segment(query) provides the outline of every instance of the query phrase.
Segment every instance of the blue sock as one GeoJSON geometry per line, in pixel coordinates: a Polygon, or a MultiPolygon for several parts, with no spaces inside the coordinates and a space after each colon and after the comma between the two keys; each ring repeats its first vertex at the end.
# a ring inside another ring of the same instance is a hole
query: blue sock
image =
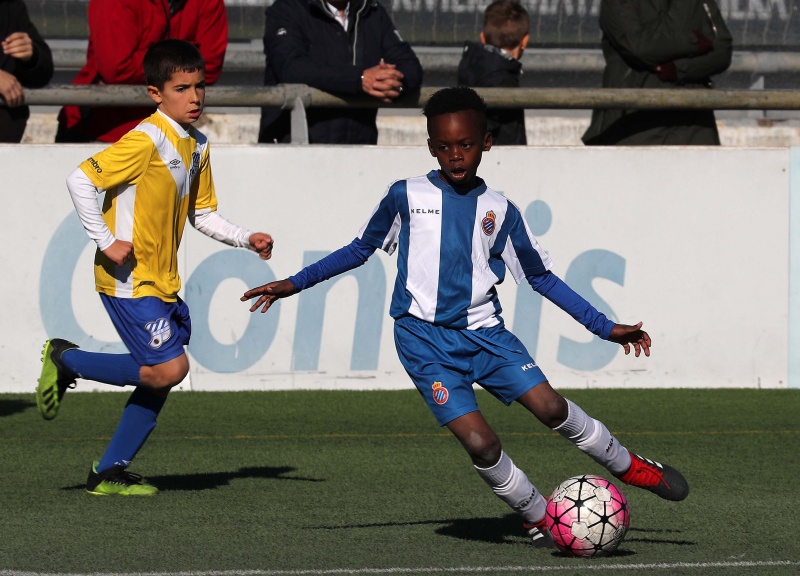
{"type": "Polygon", "coordinates": [[[117,464],[127,467],[141,448],[156,425],[157,418],[167,398],[157,396],[144,387],[137,387],[132,393],[125,407],[119,424],[96,470],[98,473],[117,464]]]}
{"type": "Polygon", "coordinates": [[[61,360],[64,366],[81,378],[118,386],[132,385],[137,386],[141,384],[139,373],[140,366],[130,354],[115,354],[88,352],[78,349],[71,349],[62,353],[61,360]]]}

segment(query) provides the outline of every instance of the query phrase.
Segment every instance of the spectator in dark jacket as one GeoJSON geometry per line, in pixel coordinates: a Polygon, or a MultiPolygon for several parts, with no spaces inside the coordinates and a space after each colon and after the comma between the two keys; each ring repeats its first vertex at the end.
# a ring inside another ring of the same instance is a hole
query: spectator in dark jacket
{"type": "Polygon", "coordinates": [[[22,139],[30,113],[28,106],[24,105],[24,88],[39,88],[45,86],[53,77],[54,67],[50,49],[31,21],[24,0],[0,0],[0,45],[2,49],[0,56],[0,96],[4,102],[0,106],[0,142],[11,143],[19,143],[22,139]]]}
{"type": "MultiPolygon", "coordinates": [[[[521,57],[529,41],[529,17],[525,8],[517,0],[495,0],[485,9],[483,30],[480,34],[480,42],[466,41],[458,69],[458,84],[471,87],[506,87],[519,88],[522,71],[521,57]]],[[[527,144],[523,109],[488,109],[487,114],[487,129],[492,133],[493,145],[523,145],[527,144]]]]}
{"type": "MultiPolygon", "coordinates": [[[[714,0],[602,0],[600,11],[600,26],[603,32],[601,45],[606,64],[603,76],[603,87],[622,88],[672,88],[676,87],[706,89],[712,86],[711,76],[722,73],[729,67],[732,56],[732,37],[714,0]]],[[[593,111],[591,125],[582,138],[585,145],[720,145],[720,140],[713,110],[643,110],[599,109],[593,111]]]]}
{"type": "MultiPolygon", "coordinates": [[[[400,36],[384,7],[374,0],[277,0],[266,11],[264,46],[266,57],[265,85],[272,86],[283,83],[305,84],[341,96],[369,95],[384,102],[390,102],[405,94],[418,90],[422,83],[422,68],[413,50],[400,36]]],[[[332,109],[310,108],[307,113],[310,142],[330,144],[376,144],[378,135],[376,122],[377,108],[346,108],[332,109]]],[[[290,142],[290,112],[279,108],[265,107],[262,111],[259,143],[290,142]]]]}

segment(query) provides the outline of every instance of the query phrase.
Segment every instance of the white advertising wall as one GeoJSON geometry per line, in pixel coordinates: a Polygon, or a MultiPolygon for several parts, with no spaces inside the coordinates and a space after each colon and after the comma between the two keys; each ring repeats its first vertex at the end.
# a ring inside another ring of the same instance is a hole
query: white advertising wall
{"type": "MultiPolygon", "coordinates": [[[[791,327],[800,322],[798,279],[800,243],[790,232],[800,227],[800,207],[791,198],[800,198],[800,155],[790,149],[672,149],[496,148],[485,154],[480,173],[489,185],[510,197],[522,209],[534,234],[556,263],[553,271],[612,318],[628,324],[642,320],[654,341],[651,358],[624,356],[621,347],[598,340],[553,305],[509,278],[500,288],[504,321],[524,342],[555,387],[800,387],[796,360],[800,337],[791,327]]],[[[196,390],[287,389],[383,389],[412,387],[395,354],[389,309],[396,259],[377,252],[365,266],[282,301],[266,314],[251,314],[239,298],[247,288],[285,277],[352,240],[392,180],[425,173],[436,167],[426,148],[247,146],[216,146],[211,155],[221,214],[240,225],[271,233],[276,241],[273,259],[265,263],[248,251],[219,244],[187,227],[180,255],[184,297],[192,311],[191,373],[183,387],[196,390]]],[[[94,290],[92,267],[93,250],[76,216],[64,184],[66,176],[98,146],[0,146],[4,211],[0,289],[4,310],[0,350],[0,392],[33,392],[39,372],[41,348],[46,337],[66,337],[88,350],[125,352],[94,290]]],[[[112,389],[95,383],[83,383],[78,390],[112,389]]]]}

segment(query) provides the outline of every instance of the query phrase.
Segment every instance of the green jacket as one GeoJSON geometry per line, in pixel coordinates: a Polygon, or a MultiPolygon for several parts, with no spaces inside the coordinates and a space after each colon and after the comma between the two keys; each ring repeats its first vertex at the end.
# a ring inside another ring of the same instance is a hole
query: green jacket
{"type": "MultiPolygon", "coordinates": [[[[603,87],[624,88],[711,88],[711,75],[723,73],[730,65],[732,53],[732,36],[725,23],[715,0],[602,0],[599,21],[603,34],[601,44],[606,64],[603,76],[603,87]],[[670,78],[660,79],[655,68],[664,65],[673,72],[670,78]],[[712,42],[712,48],[704,39],[712,42]]],[[[633,145],[659,144],[696,145],[720,144],[713,110],[675,110],[643,111],[614,109],[593,111],[591,125],[581,139],[588,145],[628,144],[633,145]]]]}

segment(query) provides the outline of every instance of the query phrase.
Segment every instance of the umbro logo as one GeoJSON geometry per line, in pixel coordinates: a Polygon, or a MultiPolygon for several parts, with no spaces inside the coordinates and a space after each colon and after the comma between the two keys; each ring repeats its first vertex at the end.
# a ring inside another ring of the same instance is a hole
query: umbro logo
{"type": "Polygon", "coordinates": [[[177,169],[181,167],[182,163],[183,162],[179,159],[175,158],[168,163],[170,169],[177,169]]]}

